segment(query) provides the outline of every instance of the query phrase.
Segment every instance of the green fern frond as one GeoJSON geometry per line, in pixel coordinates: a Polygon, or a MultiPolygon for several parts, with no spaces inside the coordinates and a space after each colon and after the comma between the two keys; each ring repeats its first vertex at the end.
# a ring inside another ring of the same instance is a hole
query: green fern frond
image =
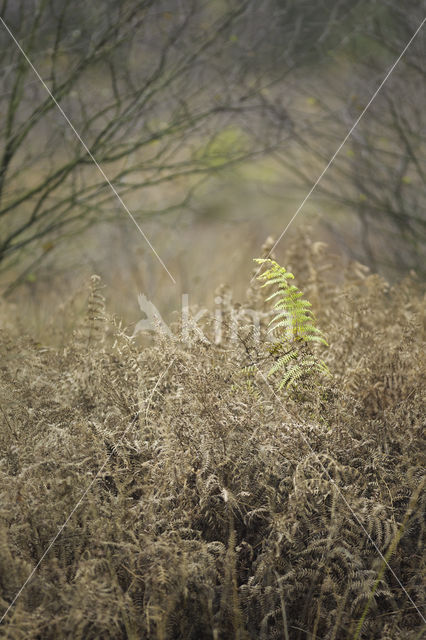
{"type": "Polygon", "coordinates": [[[281,369],[286,365],[293,359],[297,358],[297,354],[295,351],[291,351],[278,359],[277,361],[271,368],[268,375],[273,375],[271,374],[275,373],[281,369]]]}
{"type": "Polygon", "coordinates": [[[296,386],[301,380],[316,374],[329,374],[329,370],[324,362],[313,354],[302,353],[302,347],[306,347],[310,343],[316,342],[329,346],[320,329],[315,326],[315,319],[311,309],[311,303],[303,297],[303,293],[294,285],[287,281],[294,279],[294,275],[278,264],[275,260],[259,258],[254,260],[259,264],[270,267],[257,277],[264,282],[262,287],[274,285],[278,288],[265,301],[276,300],[273,306],[275,314],[269,325],[269,332],[275,334],[276,340],[270,349],[271,354],[278,359],[268,372],[268,376],[278,373],[282,376],[279,384],[279,388],[296,386]]]}

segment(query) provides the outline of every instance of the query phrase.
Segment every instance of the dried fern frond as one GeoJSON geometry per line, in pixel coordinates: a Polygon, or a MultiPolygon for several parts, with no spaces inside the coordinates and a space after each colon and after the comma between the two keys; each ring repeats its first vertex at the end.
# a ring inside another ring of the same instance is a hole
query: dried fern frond
{"type": "MultiPolygon", "coordinates": [[[[269,349],[261,338],[273,313],[259,304],[263,316],[258,335],[241,330],[236,339],[204,346],[200,341],[155,340],[142,346],[119,325],[110,324],[112,340],[82,339],[70,334],[60,348],[45,349],[34,339],[0,329],[0,617],[5,611],[70,513],[66,526],[0,625],[6,638],[55,640],[120,640],[142,638],[170,640],[313,638],[328,640],[352,639],[359,628],[359,640],[411,640],[422,637],[422,620],[416,609],[424,596],[424,559],[422,553],[425,530],[424,453],[424,300],[410,281],[386,290],[381,279],[361,273],[338,284],[316,273],[323,248],[307,245],[309,256],[293,254],[292,270],[301,274],[307,296],[330,327],[330,347],[323,356],[334,373],[311,391],[304,388],[317,376],[299,377],[283,403],[259,373],[263,364],[282,380],[291,367],[318,357],[320,342],[302,340],[311,334],[282,325],[269,349]],[[294,397],[301,387],[306,402],[294,397]]],[[[223,290],[217,310],[231,321],[237,303],[223,290]]],[[[98,297],[92,319],[103,315],[103,302],[98,297]]],[[[306,325],[318,326],[305,305],[306,325]]]]}
{"type": "Polygon", "coordinates": [[[101,344],[105,338],[105,325],[106,321],[105,306],[105,299],[101,292],[104,287],[101,280],[100,276],[96,275],[91,275],[90,282],[89,295],[87,305],[87,309],[83,325],[83,332],[86,338],[88,347],[101,344]]]}

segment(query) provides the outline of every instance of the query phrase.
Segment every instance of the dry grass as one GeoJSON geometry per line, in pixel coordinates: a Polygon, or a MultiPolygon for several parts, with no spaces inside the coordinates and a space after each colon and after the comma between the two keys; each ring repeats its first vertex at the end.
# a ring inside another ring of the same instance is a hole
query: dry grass
{"type": "MultiPolygon", "coordinates": [[[[424,299],[413,277],[390,288],[381,278],[327,256],[323,246],[302,237],[284,261],[311,303],[331,347],[321,352],[333,376],[312,388],[301,383],[297,394],[275,393],[259,373],[247,379],[242,368],[263,355],[244,327],[237,340],[207,345],[194,339],[191,345],[157,336],[151,341],[133,342],[106,313],[97,278],[93,278],[86,321],[61,348],[44,347],[10,327],[0,330],[0,615],[6,609],[33,569],[43,560],[0,626],[0,635],[12,639],[232,639],[420,639],[423,621],[412,604],[422,605],[424,510],[424,455],[421,444],[426,374],[421,355],[424,344],[424,299]],[[43,554],[57,533],[61,533],[44,558],[43,554]]],[[[260,292],[251,289],[246,305],[262,307],[260,292]]],[[[222,313],[230,314],[234,304],[228,298],[222,313]]]]}

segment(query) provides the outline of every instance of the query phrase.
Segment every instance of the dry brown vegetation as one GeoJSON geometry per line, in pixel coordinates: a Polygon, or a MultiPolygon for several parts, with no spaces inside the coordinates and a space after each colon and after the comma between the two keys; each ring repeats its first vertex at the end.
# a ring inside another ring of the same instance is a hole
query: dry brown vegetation
{"type": "MultiPolygon", "coordinates": [[[[0,636],[12,639],[232,639],[420,639],[424,622],[416,609],[422,605],[424,510],[424,456],[421,445],[425,376],[421,354],[424,343],[424,297],[413,275],[393,286],[356,264],[343,265],[340,259],[328,256],[326,247],[302,237],[282,262],[295,273],[298,285],[310,301],[330,346],[320,351],[332,374],[312,388],[301,382],[296,393],[276,392],[273,379],[266,381],[259,372],[247,377],[243,369],[261,356],[248,328],[243,326],[237,340],[208,345],[194,338],[191,345],[159,335],[152,340],[132,340],[106,312],[98,278],[93,278],[86,321],[61,347],[43,346],[4,321],[0,333],[0,616],[5,612],[35,567],[36,571],[1,623],[0,636]]],[[[263,293],[251,287],[243,306],[262,308],[263,293]]],[[[235,305],[228,294],[223,305],[224,318],[235,305]]]]}

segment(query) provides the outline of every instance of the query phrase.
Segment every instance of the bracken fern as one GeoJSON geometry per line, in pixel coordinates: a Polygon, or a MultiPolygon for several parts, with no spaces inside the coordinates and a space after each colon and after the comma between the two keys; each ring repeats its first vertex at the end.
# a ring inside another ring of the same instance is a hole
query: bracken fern
{"type": "Polygon", "coordinates": [[[281,378],[278,388],[293,387],[317,374],[328,374],[329,370],[323,360],[319,358],[309,346],[314,343],[328,344],[320,329],[315,326],[315,319],[311,310],[311,303],[303,297],[303,293],[294,285],[290,285],[288,281],[294,279],[294,275],[281,266],[274,260],[263,258],[254,259],[261,265],[270,267],[259,275],[258,279],[264,281],[263,287],[275,285],[277,290],[268,297],[267,301],[277,298],[273,307],[274,311],[274,316],[270,323],[270,333],[275,334],[276,338],[269,350],[277,362],[269,369],[268,376],[278,373],[281,378]]]}
{"type": "MultiPolygon", "coordinates": [[[[321,246],[292,243],[294,258],[284,257],[300,278],[307,298],[313,302],[318,320],[329,329],[330,347],[323,354],[333,373],[304,403],[274,394],[254,367],[242,377],[243,364],[270,364],[265,342],[244,329],[237,339],[216,344],[213,324],[210,345],[195,340],[189,345],[160,335],[150,343],[130,338],[119,323],[111,322],[97,293],[102,283],[95,279],[84,326],[59,347],[46,348],[8,325],[0,329],[0,618],[34,568],[38,569],[0,625],[0,636],[12,640],[220,640],[224,638],[314,640],[415,640],[424,634],[423,620],[406,594],[419,606],[424,596],[424,517],[426,502],[424,487],[424,410],[426,382],[424,351],[425,298],[412,277],[383,293],[383,281],[354,265],[336,268],[339,284],[321,262],[321,246]],[[37,564],[71,512],[70,519],[38,568],[37,564]],[[406,591],[401,586],[377,552],[378,547],[406,591]],[[95,321],[102,331],[92,329],[88,340],[86,328],[95,321]]],[[[263,337],[271,314],[260,304],[259,287],[250,293],[261,313],[259,332],[263,337]]],[[[232,319],[233,302],[230,294],[223,297],[222,313],[232,319]]],[[[285,339],[307,351],[321,344],[285,339]]]]}

